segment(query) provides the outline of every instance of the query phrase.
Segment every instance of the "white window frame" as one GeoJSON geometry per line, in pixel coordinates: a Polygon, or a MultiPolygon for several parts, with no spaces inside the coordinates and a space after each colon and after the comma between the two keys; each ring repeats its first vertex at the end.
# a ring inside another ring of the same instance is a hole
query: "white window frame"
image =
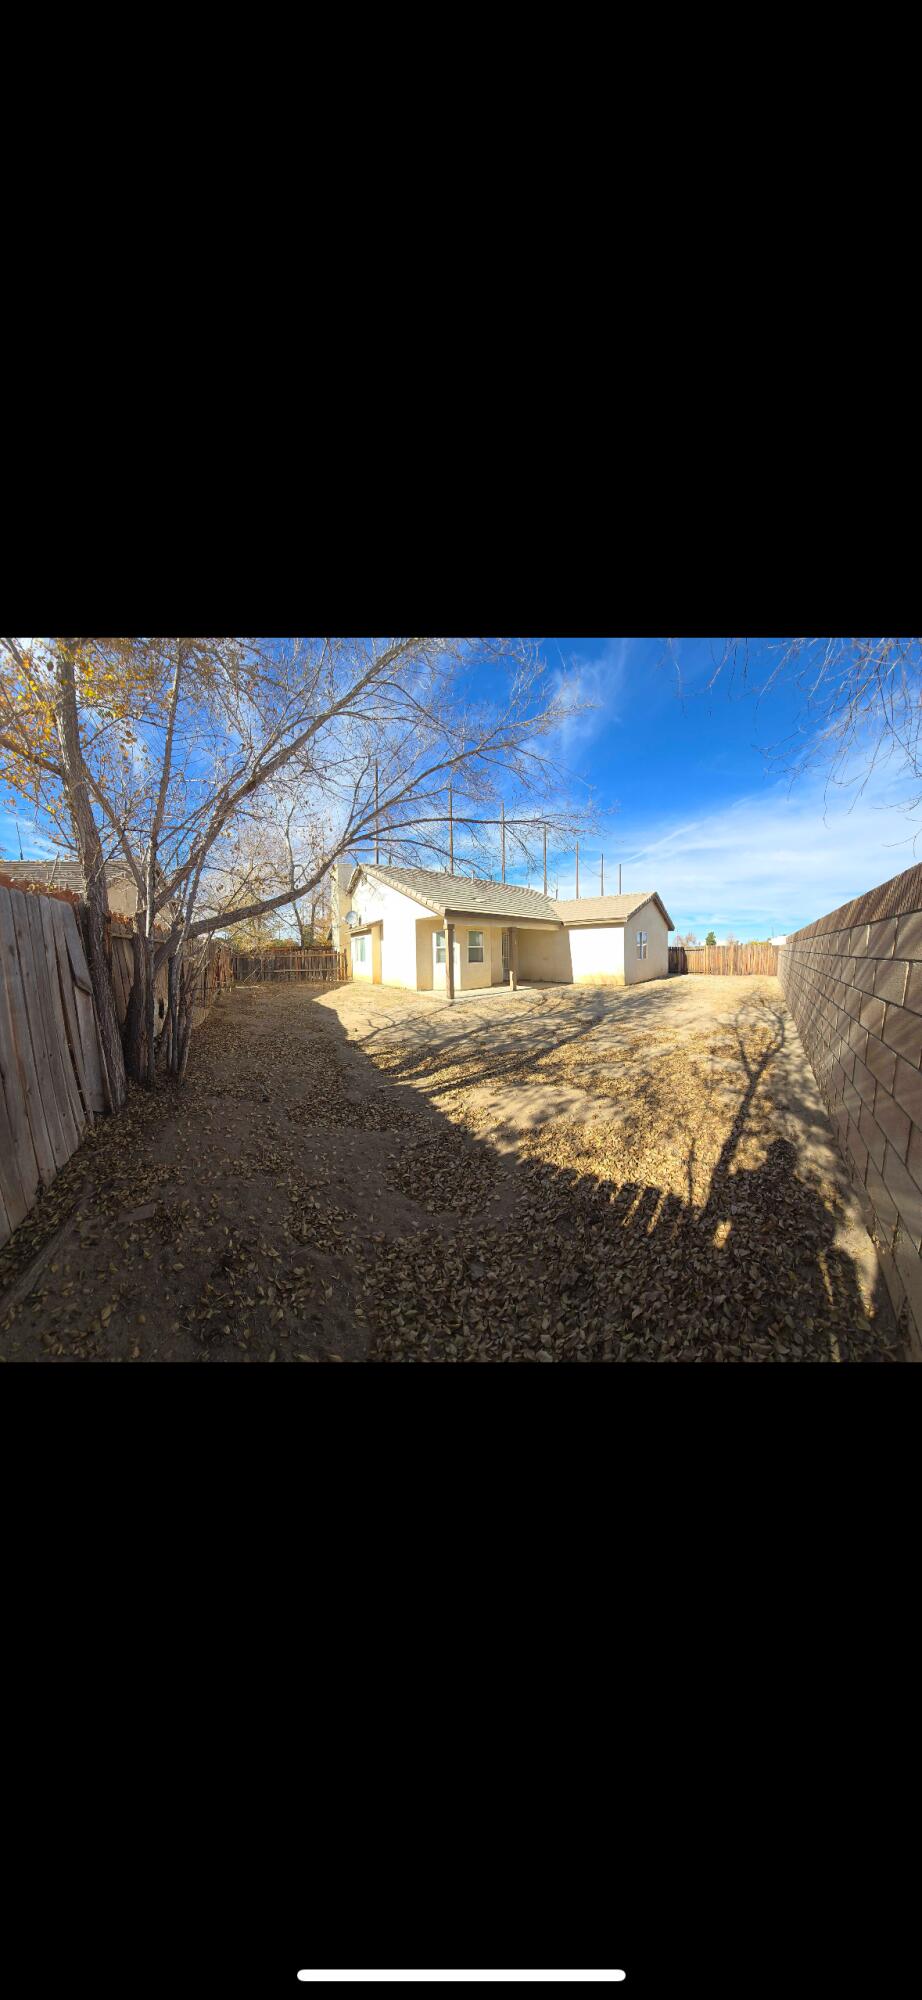
{"type": "Polygon", "coordinates": [[[444,930],[434,932],[435,952],[435,961],[436,965],[444,965],[446,962],[446,935],[444,930]]]}
{"type": "Polygon", "coordinates": [[[367,955],[368,935],[363,935],[353,938],[354,963],[363,965],[368,962],[367,955]]]}
{"type": "Polygon", "coordinates": [[[636,935],[637,955],[640,960],[646,960],[648,953],[648,934],[644,931],[638,931],[636,935]]]}
{"type": "Polygon", "coordinates": [[[484,948],[485,932],[481,930],[468,930],[468,964],[484,964],[484,948]],[[476,939],[479,943],[473,943],[476,939]]]}

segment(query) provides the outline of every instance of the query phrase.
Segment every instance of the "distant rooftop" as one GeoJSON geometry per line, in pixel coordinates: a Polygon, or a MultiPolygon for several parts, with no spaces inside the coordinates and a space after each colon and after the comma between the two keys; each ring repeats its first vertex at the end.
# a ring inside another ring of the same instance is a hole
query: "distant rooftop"
{"type": "MultiPolygon", "coordinates": [[[[14,861],[0,858],[0,871],[10,879],[70,890],[79,895],[84,894],[85,878],[82,864],[75,858],[56,857],[51,860],[30,860],[14,861]]],[[[106,876],[109,883],[133,878],[126,862],[111,861],[106,864],[106,876]]]]}
{"type": "Polygon", "coordinates": [[[557,901],[553,907],[565,924],[584,923],[598,923],[617,924],[626,923],[631,916],[645,904],[652,901],[656,904],[669,929],[676,928],[656,891],[643,891],[617,895],[584,897],[557,901]]]}

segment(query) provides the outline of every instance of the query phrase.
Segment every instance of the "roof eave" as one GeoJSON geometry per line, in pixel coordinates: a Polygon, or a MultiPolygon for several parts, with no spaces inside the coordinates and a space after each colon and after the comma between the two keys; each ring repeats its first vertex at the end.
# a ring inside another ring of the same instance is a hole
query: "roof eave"
{"type": "Polygon", "coordinates": [[[477,919],[510,928],[527,925],[552,930],[563,928],[562,920],[540,916],[532,916],[523,912],[500,911],[481,908],[456,908],[448,907],[443,913],[447,921],[454,922],[458,921],[471,922],[477,919]]]}

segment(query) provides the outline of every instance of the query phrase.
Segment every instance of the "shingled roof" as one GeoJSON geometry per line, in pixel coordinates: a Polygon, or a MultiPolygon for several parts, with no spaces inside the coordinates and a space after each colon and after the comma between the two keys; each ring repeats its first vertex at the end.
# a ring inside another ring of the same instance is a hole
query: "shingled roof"
{"type": "MultiPolygon", "coordinates": [[[[82,897],[85,892],[85,874],[80,860],[56,857],[51,860],[0,860],[0,869],[8,878],[47,887],[69,890],[82,897]]],[[[126,863],[109,861],[105,864],[107,880],[110,884],[123,879],[134,880],[126,863]]]]}
{"type": "Polygon", "coordinates": [[[408,895],[439,916],[450,910],[509,920],[516,917],[548,922],[560,922],[559,905],[539,892],[515,886],[471,879],[463,876],[418,868],[384,867],[362,863],[353,871],[349,884],[350,894],[361,871],[370,880],[378,880],[408,895]]]}
{"type": "Polygon", "coordinates": [[[582,924],[624,924],[638,910],[651,901],[656,904],[668,928],[673,929],[674,925],[657,893],[652,891],[562,900],[552,906],[566,925],[582,924]]]}

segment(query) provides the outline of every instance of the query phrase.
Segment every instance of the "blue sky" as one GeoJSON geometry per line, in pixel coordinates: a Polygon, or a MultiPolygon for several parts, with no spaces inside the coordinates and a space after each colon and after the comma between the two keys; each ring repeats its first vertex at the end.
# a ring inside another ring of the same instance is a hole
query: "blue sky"
{"type": "MultiPolygon", "coordinates": [[[[795,929],[922,859],[913,844],[921,825],[899,808],[905,791],[892,770],[878,771],[862,795],[839,786],[824,797],[823,771],[793,782],[765,755],[794,729],[801,711],[800,693],[789,683],[781,683],[759,704],[754,693],[722,678],[708,691],[718,641],[684,638],[676,642],[682,687],[660,639],[602,637],[545,639],[541,645],[554,676],[566,673],[589,708],[547,745],[567,773],[567,789],[578,800],[590,787],[601,808],[599,832],[580,843],[580,892],[598,894],[600,854],[605,854],[605,891],[617,890],[619,861],[624,890],[657,889],[679,930],[758,938],[795,929]]],[[[552,856],[548,874],[562,897],[576,893],[573,847],[552,856]]],[[[39,857],[55,851],[24,812],[18,822],[25,854],[39,857]]],[[[0,807],[0,855],[18,856],[16,822],[0,807]]],[[[754,681],[759,682],[759,641],[754,641],[754,681]]],[[[527,880],[525,870],[509,869],[509,879],[527,880]]]]}
{"type": "MultiPolygon", "coordinates": [[[[856,785],[827,789],[823,770],[794,782],[765,755],[790,735],[802,713],[802,697],[790,681],[780,684],[763,699],[722,677],[707,691],[719,640],[682,639],[677,642],[682,688],[657,639],[561,638],[542,642],[549,662],[564,663],[594,707],[568,727],[554,747],[575,783],[590,784],[604,807],[600,834],[580,847],[580,893],[598,893],[600,852],[605,854],[605,891],[616,889],[619,860],[624,890],[657,889],[679,930],[762,937],[795,929],[913,864],[922,856],[912,846],[920,824],[898,806],[907,792],[892,770],[878,772],[859,798],[856,785]]],[[[575,894],[574,855],[561,852],[553,865],[561,896],[575,894]]],[[[754,641],[754,678],[772,662],[762,642],[754,641]]]]}

